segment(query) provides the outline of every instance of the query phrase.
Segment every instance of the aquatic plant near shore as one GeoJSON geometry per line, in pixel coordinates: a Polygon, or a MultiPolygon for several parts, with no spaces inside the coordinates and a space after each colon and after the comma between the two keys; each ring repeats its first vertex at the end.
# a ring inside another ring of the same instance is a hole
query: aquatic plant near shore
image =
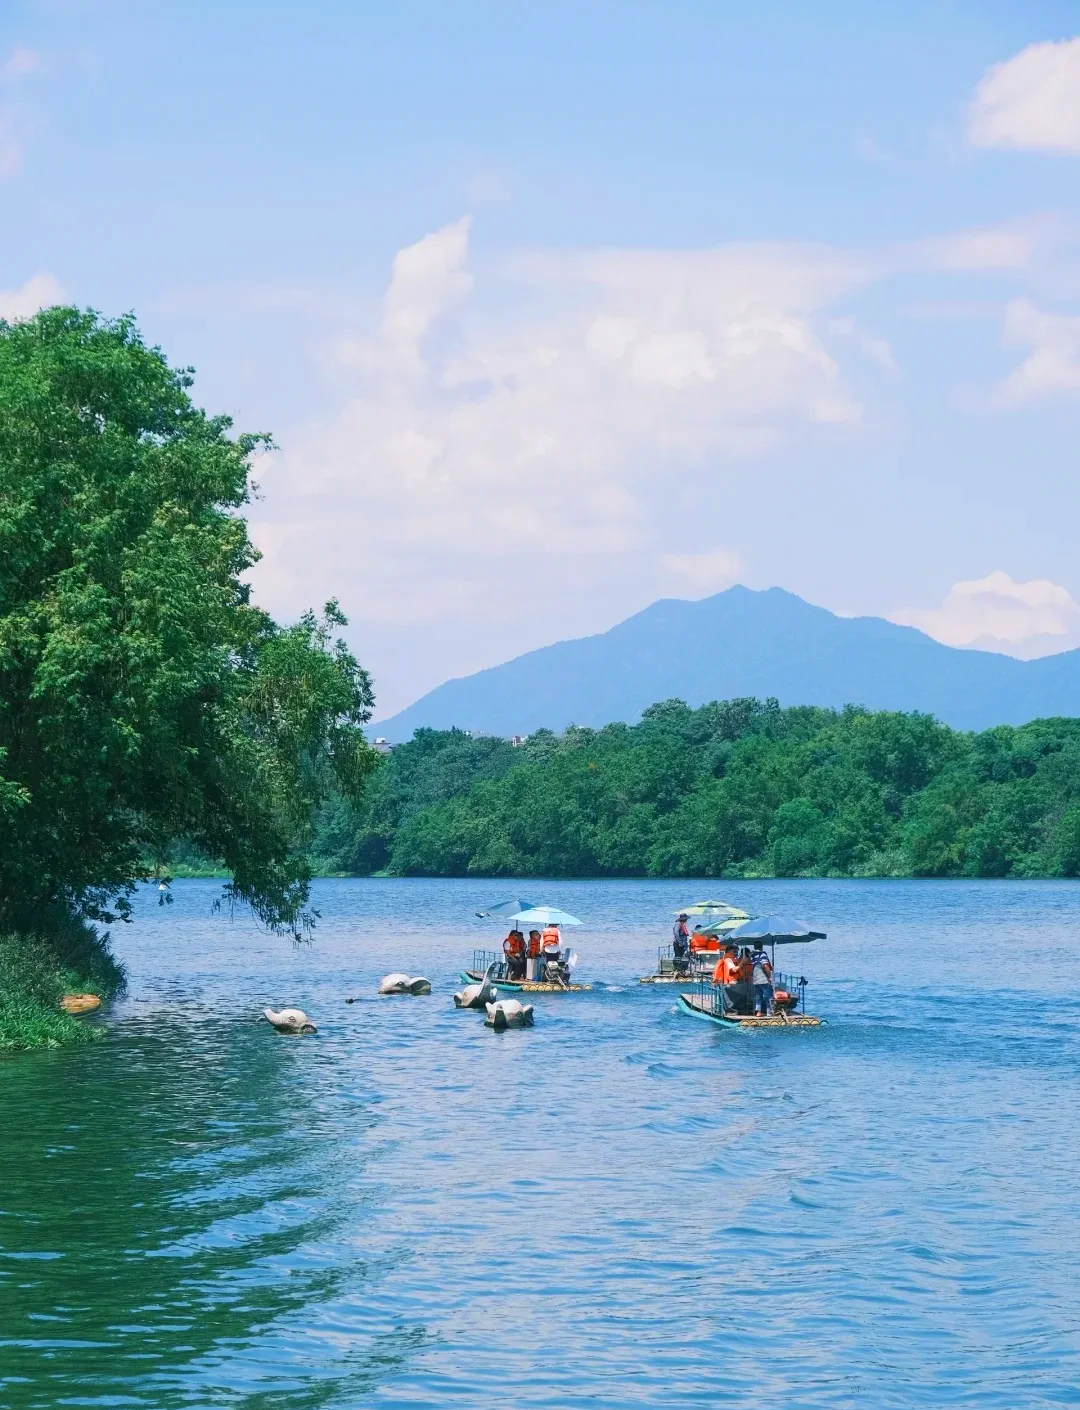
{"type": "Polygon", "coordinates": [[[36,932],[9,932],[0,934],[0,1051],[57,1046],[61,1043],[87,1041],[101,1035],[102,1029],[61,1009],[62,996],[73,991],[95,994],[104,1001],[120,993],[125,985],[124,969],[110,953],[107,935],[100,934],[93,926],[56,907],[42,913],[36,932]]]}

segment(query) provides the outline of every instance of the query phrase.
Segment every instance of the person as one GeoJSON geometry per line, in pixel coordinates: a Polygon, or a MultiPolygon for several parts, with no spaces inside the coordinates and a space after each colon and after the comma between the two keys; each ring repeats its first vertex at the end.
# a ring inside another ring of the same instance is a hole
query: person
{"type": "Polygon", "coordinates": [[[763,945],[759,942],[750,957],[752,973],[754,1013],[766,1016],[772,1011],[772,966],[763,945]]]}
{"type": "Polygon", "coordinates": [[[526,946],[523,934],[519,929],[512,929],[503,943],[503,953],[506,958],[507,972],[507,978],[511,980],[520,980],[525,977],[526,961],[526,946]]]}
{"type": "Polygon", "coordinates": [[[689,958],[689,946],[690,942],[687,924],[688,917],[686,913],[680,913],[673,928],[673,967],[676,973],[684,973],[688,970],[689,958]]]}
{"type": "Polygon", "coordinates": [[[723,1005],[726,1011],[742,1012],[740,988],[738,981],[739,969],[736,946],[728,944],[713,971],[713,982],[722,988],[723,1005]]]}
{"type": "Polygon", "coordinates": [[[528,948],[527,952],[529,964],[527,976],[530,980],[538,978],[540,969],[542,941],[541,932],[537,929],[531,929],[529,935],[528,948]]]}
{"type": "Polygon", "coordinates": [[[561,937],[557,926],[552,925],[545,928],[541,937],[544,972],[545,977],[550,981],[564,984],[565,980],[560,962],[561,937]]]}

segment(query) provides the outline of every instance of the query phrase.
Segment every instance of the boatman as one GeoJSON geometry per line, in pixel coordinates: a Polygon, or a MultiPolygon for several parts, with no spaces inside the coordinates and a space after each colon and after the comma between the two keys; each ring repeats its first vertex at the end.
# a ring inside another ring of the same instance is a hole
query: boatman
{"type": "Polygon", "coordinates": [[[688,959],[690,938],[687,923],[688,917],[686,913],[680,913],[673,927],[673,967],[677,973],[685,973],[688,967],[688,959]]]}
{"type": "Polygon", "coordinates": [[[551,925],[544,928],[542,936],[542,951],[545,979],[567,988],[567,975],[561,962],[561,936],[557,926],[551,925]]]}

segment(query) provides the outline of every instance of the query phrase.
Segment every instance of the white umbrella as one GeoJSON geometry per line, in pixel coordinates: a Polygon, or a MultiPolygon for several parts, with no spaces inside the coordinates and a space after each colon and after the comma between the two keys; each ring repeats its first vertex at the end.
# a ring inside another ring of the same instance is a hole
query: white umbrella
{"type": "Polygon", "coordinates": [[[545,906],[535,906],[513,915],[511,919],[524,925],[543,926],[549,925],[562,926],[577,926],[583,924],[580,920],[566,912],[556,908],[545,906]]]}

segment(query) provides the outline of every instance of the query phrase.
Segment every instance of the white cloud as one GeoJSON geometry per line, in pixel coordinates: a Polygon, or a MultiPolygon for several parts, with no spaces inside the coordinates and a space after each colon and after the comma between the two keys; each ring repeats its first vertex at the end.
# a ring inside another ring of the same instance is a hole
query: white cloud
{"type": "Polygon", "coordinates": [[[1002,651],[1026,659],[1080,646],[1080,606],[1065,588],[1045,579],[1017,582],[999,569],[982,579],[958,582],[950,589],[940,607],[933,609],[902,609],[891,614],[891,621],[917,627],[945,644],[1002,651]]]}
{"type": "Polygon", "coordinates": [[[10,321],[32,317],[40,309],[63,301],[65,296],[64,288],[53,275],[43,272],[35,275],[18,289],[0,290],[0,318],[10,321]]]}
{"type": "Polygon", "coordinates": [[[1026,270],[1063,236],[1055,221],[1044,217],[955,232],[921,241],[912,248],[912,264],[937,270],[973,273],[1026,270]]]}
{"type": "Polygon", "coordinates": [[[1002,340],[1007,347],[1031,349],[1015,370],[996,387],[992,398],[992,405],[1009,408],[1052,397],[1080,393],[1080,316],[1045,312],[1026,299],[1016,299],[1007,306],[1002,340]]]}
{"type": "Polygon", "coordinates": [[[1068,40],[1032,44],[1011,59],[990,68],[979,82],[968,115],[968,138],[975,146],[995,148],[1016,148],[1080,154],[1080,37],[1068,40]]]}
{"type": "MultiPolygon", "coordinates": [[[[376,334],[333,343],[338,375],[352,380],[352,390],[337,414],[285,439],[288,449],[272,473],[274,506],[297,523],[318,519],[326,533],[320,556],[299,555],[317,574],[337,537],[344,558],[364,521],[366,554],[349,575],[369,583],[374,605],[377,582],[402,578],[422,558],[427,589],[420,597],[429,616],[441,614],[449,600],[437,585],[461,575],[463,557],[478,580],[477,562],[537,549],[559,561],[621,557],[649,543],[655,502],[797,432],[858,424],[861,410],[817,327],[819,310],[867,277],[863,261],[840,252],[797,247],[735,246],[707,252],[594,252],[530,255],[499,271],[487,271],[476,292],[466,266],[469,225],[461,220],[397,253],[376,334]]],[[[265,580],[296,573],[297,547],[287,534],[266,546],[265,580]]],[[[715,557],[707,566],[707,587],[728,569],[715,557]]],[[[670,564],[652,569],[658,580],[679,570],[670,564]]]]}
{"type": "Polygon", "coordinates": [[[705,595],[713,594],[730,586],[736,581],[740,571],[740,558],[736,552],[722,548],[686,553],[660,555],[659,563],[673,578],[682,590],[689,590],[705,595]]]}
{"type": "Polygon", "coordinates": [[[412,359],[418,355],[420,344],[438,318],[467,296],[472,286],[471,278],[464,270],[470,225],[469,217],[432,233],[398,252],[393,261],[391,282],[385,296],[382,323],[382,354],[394,349],[412,359]]]}
{"type": "Polygon", "coordinates": [[[23,46],[16,46],[7,60],[0,68],[0,77],[7,79],[14,79],[30,75],[40,69],[41,63],[39,55],[35,51],[23,46]]]}
{"type": "MultiPolygon", "coordinates": [[[[492,621],[505,619],[517,650],[596,620],[599,627],[665,593],[716,591],[734,578],[735,561],[726,551],[682,552],[684,518],[715,500],[718,482],[781,444],[856,434],[862,412],[839,358],[851,356],[859,331],[847,321],[835,340],[828,326],[831,305],[871,277],[867,260],[847,252],[796,246],[729,246],[714,250],[534,252],[469,272],[467,221],[434,232],[396,256],[378,325],[327,341],[328,371],[345,390],[337,410],[302,429],[276,428],[284,451],[259,473],[268,497],[254,508],[253,533],[266,555],[255,576],[260,599],[282,615],[338,591],[362,641],[364,624],[409,623],[413,637],[423,623],[482,620],[476,639],[493,642],[492,621]],[[521,637],[525,620],[540,640],[521,637]]],[[[886,349],[868,344],[862,350],[881,363],[886,349]]]]}

